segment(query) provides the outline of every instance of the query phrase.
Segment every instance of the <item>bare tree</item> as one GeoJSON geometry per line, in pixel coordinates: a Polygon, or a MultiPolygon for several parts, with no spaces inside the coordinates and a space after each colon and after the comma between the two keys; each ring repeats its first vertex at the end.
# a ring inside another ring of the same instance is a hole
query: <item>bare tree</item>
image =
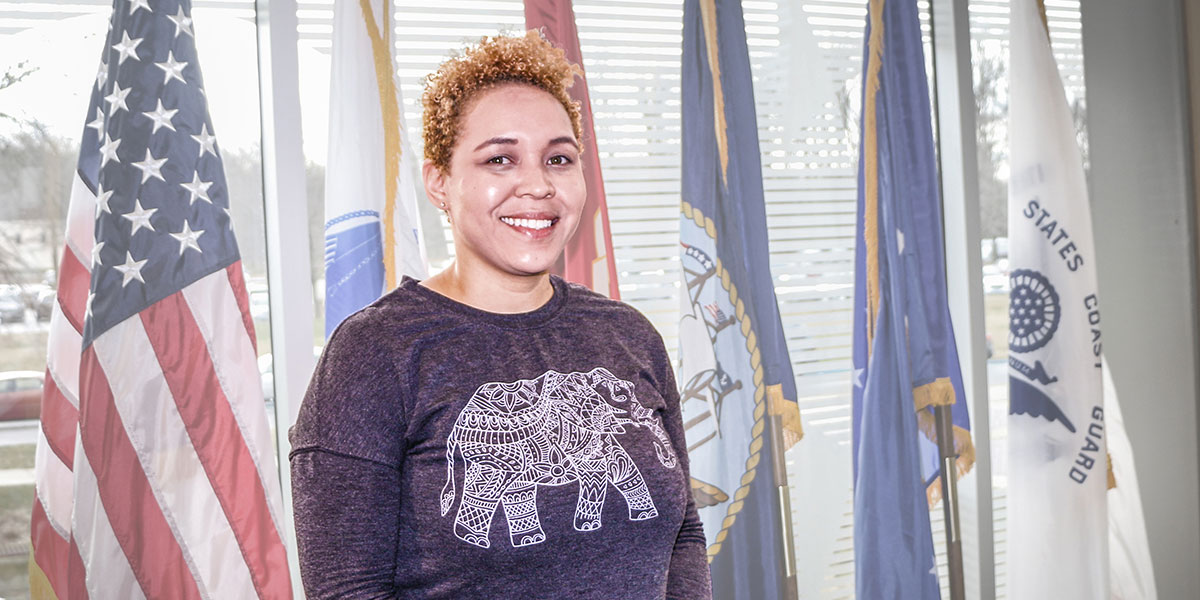
{"type": "MultiPolygon", "coordinates": [[[[21,61],[11,68],[5,71],[0,77],[0,90],[10,87],[24,79],[37,70],[37,67],[28,67],[28,61],[21,61]]],[[[0,118],[15,121],[19,120],[15,117],[0,111],[0,118]]]]}
{"type": "Polygon", "coordinates": [[[47,270],[57,271],[62,246],[71,182],[75,166],[77,149],[71,142],[53,135],[39,122],[24,121],[16,134],[0,140],[0,194],[0,220],[20,220],[34,222],[31,233],[42,238],[37,241],[51,248],[49,260],[42,256],[22,252],[23,232],[14,233],[13,238],[0,241],[0,279],[6,283],[26,282],[47,270]]]}
{"type": "MultiPolygon", "coordinates": [[[[71,182],[76,160],[77,148],[70,141],[54,136],[42,123],[0,112],[0,118],[16,124],[15,132],[6,137],[0,137],[0,206],[0,220],[25,220],[39,224],[33,227],[42,245],[50,248],[49,261],[43,256],[31,256],[22,250],[25,232],[19,231],[12,234],[12,238],[0,240],[0,281],[7,283],[24,283],[47,270],[53,271],[55,280],[62,246],[71,182]]],[[[38,70],[22,62],[0,75],[0,90],[16,85],[38,70]]]]}
{"type": "Polygon", "coordinates": [[[1008,161],[1007,120],[1008,116],[1006,67],[1000,55],[986,52],[977,41],[972,44],[972,52],[975,58],[974,94],[976,107],[977,157],[981,228],[981,237],[990,238],[1007,235],[1008,190],[1006,181],[1002,181],[998,175],[1001,166],[1008,161]]]}

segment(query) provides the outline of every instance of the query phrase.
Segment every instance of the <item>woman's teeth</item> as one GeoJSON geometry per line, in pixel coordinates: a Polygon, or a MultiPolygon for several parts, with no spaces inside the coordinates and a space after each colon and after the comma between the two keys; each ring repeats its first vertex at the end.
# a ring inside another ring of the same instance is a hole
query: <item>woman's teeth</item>
{"type": "Polygon", "coordinates": [[[553,225],[553,220],[547,219],[526,219],[520,218],[500,217],[501,221],[511,226],[538,230],[547,228],[553,225]]]}

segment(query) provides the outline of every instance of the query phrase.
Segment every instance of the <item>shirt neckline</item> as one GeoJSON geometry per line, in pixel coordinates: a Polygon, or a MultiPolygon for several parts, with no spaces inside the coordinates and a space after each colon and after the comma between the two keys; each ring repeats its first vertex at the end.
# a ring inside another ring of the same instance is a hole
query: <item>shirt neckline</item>
{"type": "Polygon", "coordinates": [[[407,275],[403,277],[399,287],[413,293],[426,300],[476,321],[506,328],[522,329],[540,326],[552,320],[561,310],[566,303],[570,288],[563,279],[552,274],[550,280],[553,290],[551,298],[543,305],[529,312],[515,313],[499,313],[482,310],[460,302],[422,285],[419,281],[407,275]]]}

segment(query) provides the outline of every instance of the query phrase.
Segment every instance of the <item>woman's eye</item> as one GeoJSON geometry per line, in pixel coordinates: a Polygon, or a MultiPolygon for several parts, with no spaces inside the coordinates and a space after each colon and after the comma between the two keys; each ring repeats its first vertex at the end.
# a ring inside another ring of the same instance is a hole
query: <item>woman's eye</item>
{"type": "Polygon", "coordinates": [[[511,161],[505,156],[496,156],[489,158],[486,162],[490,164],[505,164],[511,161]]]}
{"type": "Polygon", "coordinates": [[[557,166],[570,164],[572,161],[569,157],[562,155],[555,155],[548,160],[548,164],[557,166]]]}

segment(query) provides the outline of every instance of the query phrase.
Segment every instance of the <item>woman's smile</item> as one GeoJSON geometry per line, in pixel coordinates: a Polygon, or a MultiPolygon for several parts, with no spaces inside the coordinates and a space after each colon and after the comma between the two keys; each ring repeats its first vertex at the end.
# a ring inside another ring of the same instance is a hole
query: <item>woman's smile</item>
{"type": "Polygon", "coordinates": [[[524,234],[534,236],[549,235],[549,229],[557,224],[559,219],[553,215],[536,214],[530,215],[510,216],[500,217],[501,221],[506,224],[524,234]]]}

